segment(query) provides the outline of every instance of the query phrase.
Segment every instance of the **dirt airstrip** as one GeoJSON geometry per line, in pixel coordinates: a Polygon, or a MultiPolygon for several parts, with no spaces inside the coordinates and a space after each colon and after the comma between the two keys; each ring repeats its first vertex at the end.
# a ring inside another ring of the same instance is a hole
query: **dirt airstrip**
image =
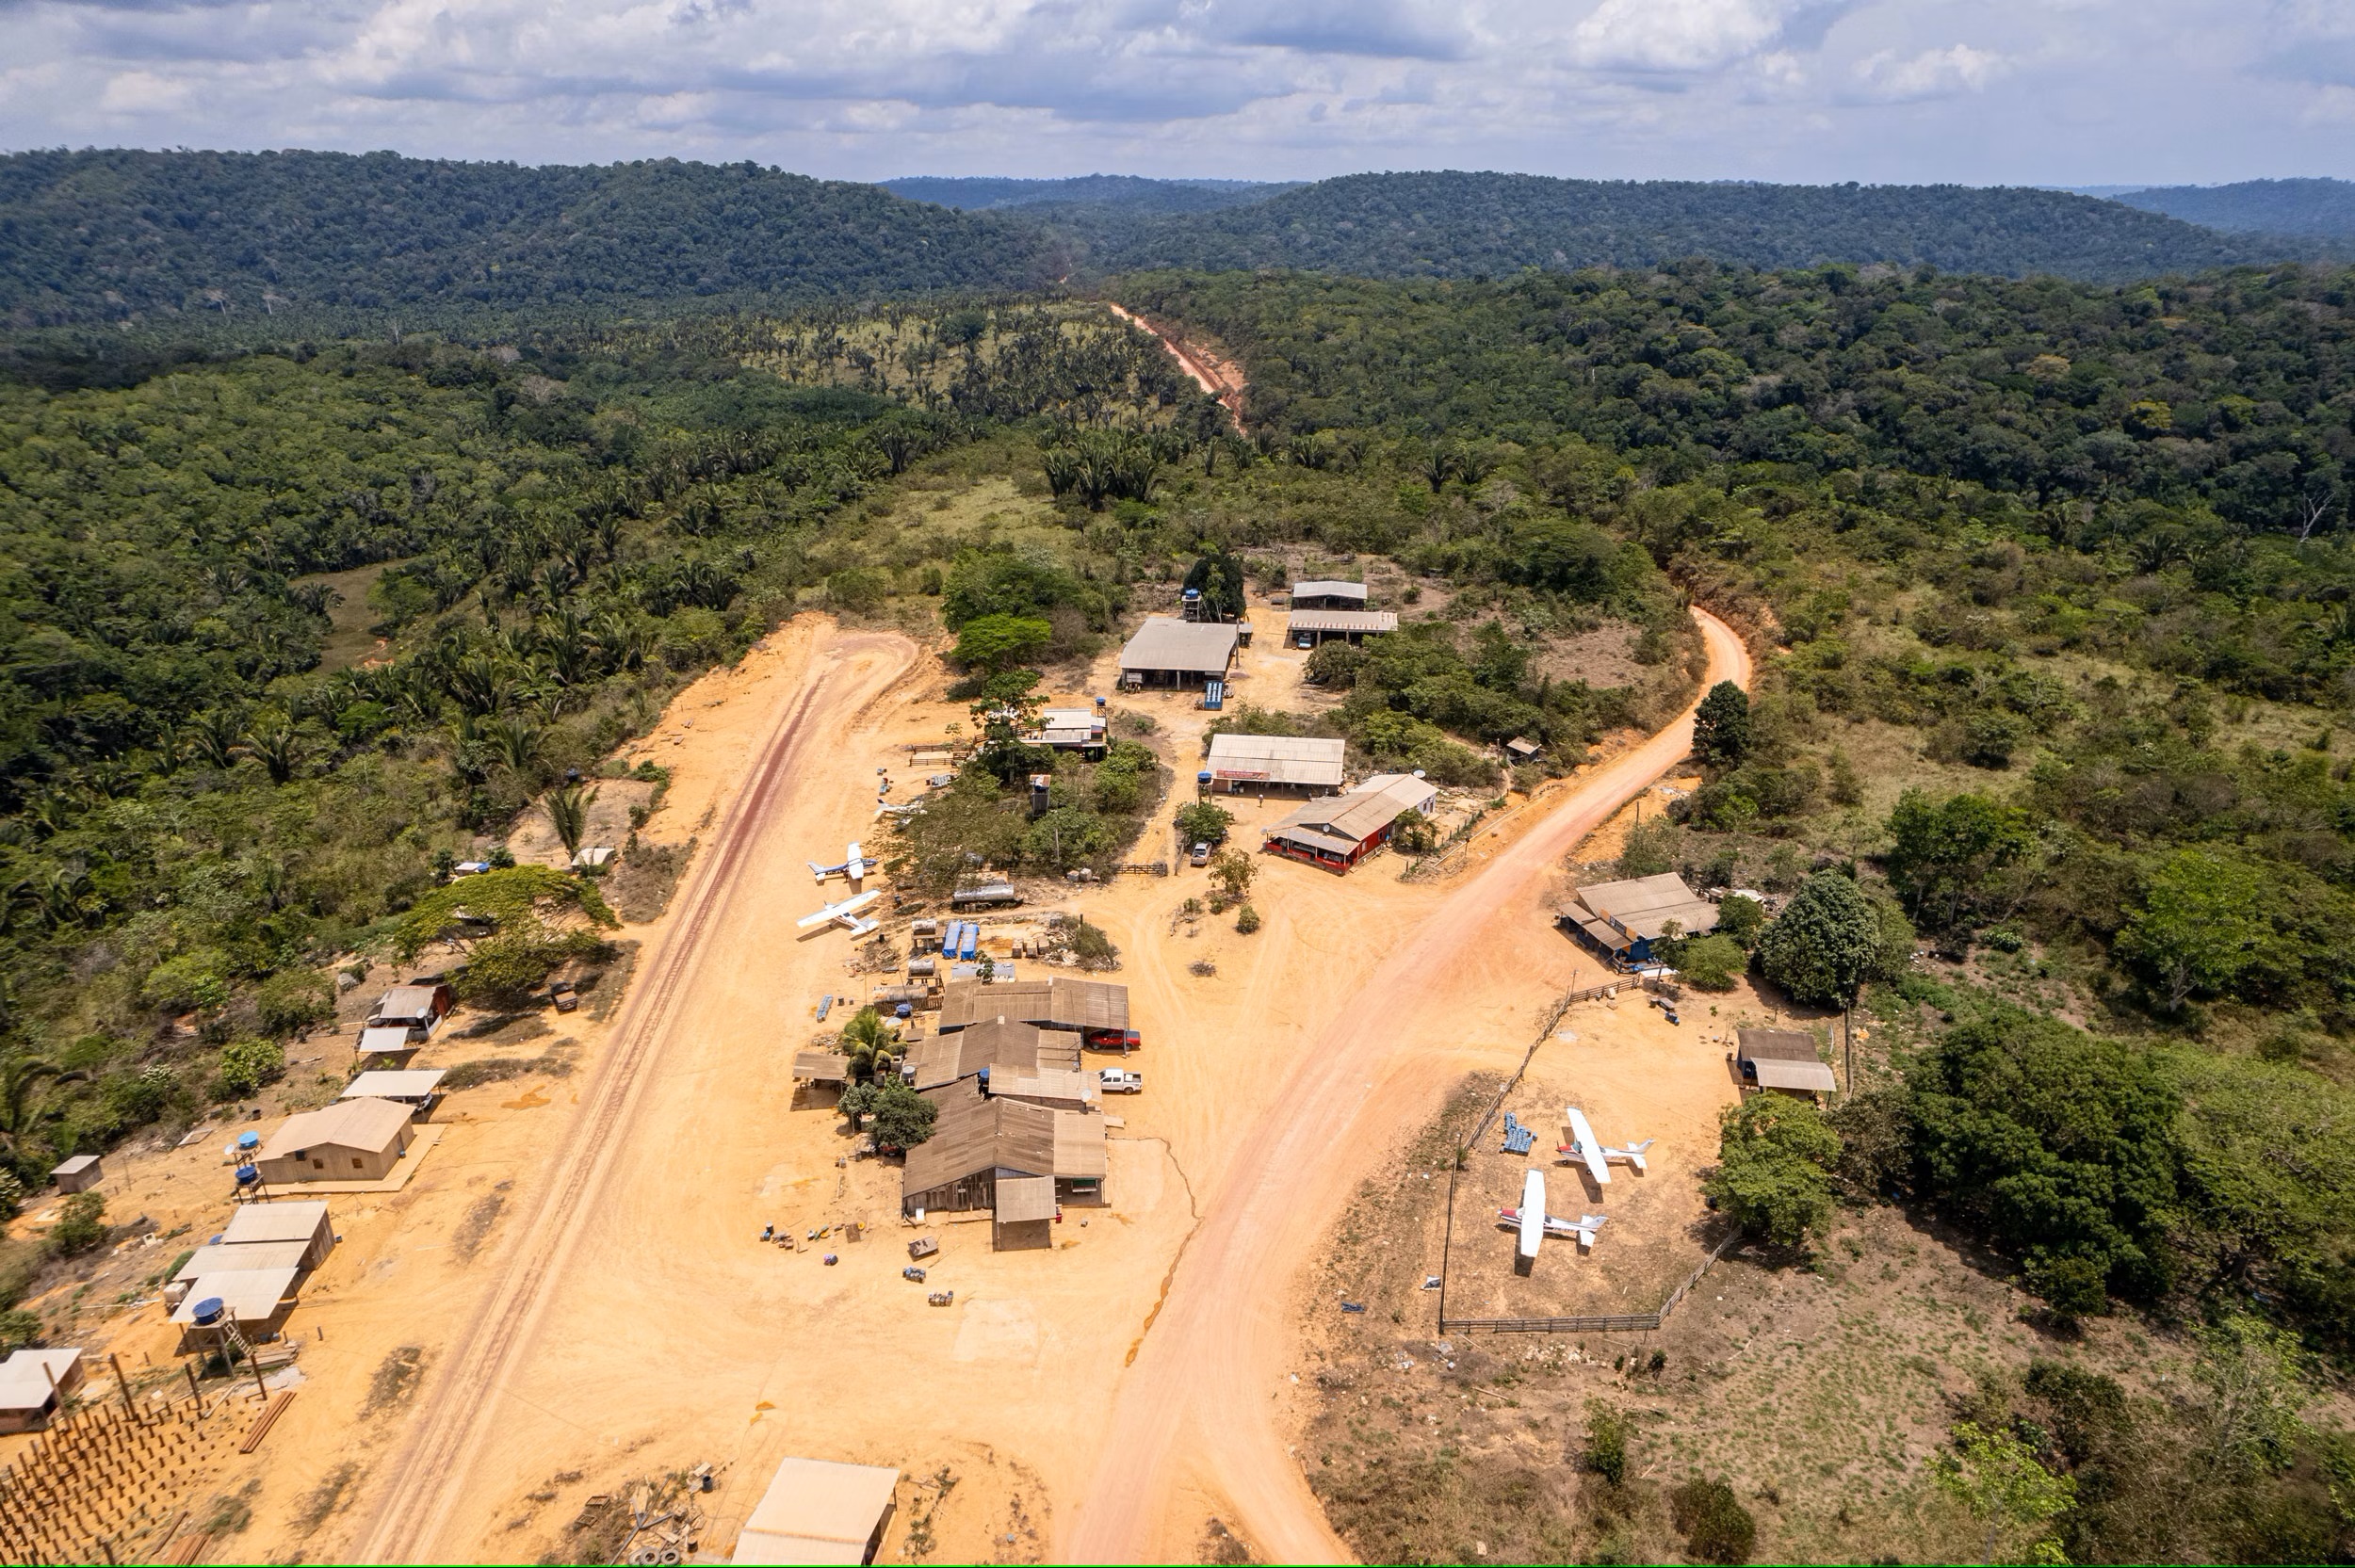
{"type": "MultiPolygon", "coordinates": [[[[930,1223],[944,1246],[927,1285],[957,1292],[944,1310],[904,1280],[896,1167],[852,1159],[839,1117],[794,1098],[791,1064],[822,994],[861,995],[841,932],[799,937],[792,922],[820,902],[806,865],[856,838],[888,852],[874,809],[879,768],[910,798],[909,751],[966,719],[935,660],[903,639],[803,617],[687,690],[632,752],[673,772],[647,839],[699,848],[665,913],[622,933],[637,949],[624,997],[479,1040],[438,1039],[421,1065],[503,1055],[537,1068],[450,1097],[434,1117],[447,1130],[401,1191],[335,1199],[338,1247],[290,1319],[301,1392],[254,1457],[224,1461],[216,1493],[244,1498],[252,1523],[207,1549],[210,1558],[528,1560],[557,1549],[586,1497],[701,1462],[717,1467],[702,1555],[722,1556],[784,1454],[892,1464],[906,1476],[886,1560],[1023,1560],[1062,1554],[1193,1556],[1212,1513],[1262,1551],[1332,1550],[1282,1444],[1284,1345],[1311,1278],[1315,1213],[1256,1230],[1290,1178],[1289,1128],[1322,1172],[1298,1194],[1310,1206],[1432,1111],[1445,1086],[1470,1069],[1511,1070],[1551,996],[1600,970],[1547,927],[1551,869],[1581,834],[1681,753],[1676,736],[1604,759],[1549,799],[1510,812],[1454,879],[1411,884],[1382,856],[1345,878],[1260,856],[1256,935],[1176,916],[1204,875],[1133,876],[1065,896],[1119,946],[1147,1091],[1116,1103],[1108,1207],[1067,1211],[1052,1253],[991,1253],[985,1222],[930,1223]],[[788,1251],[757,1240],[764,1225],[803,1233],[860,1220],[868,1239],[788,1251]],[[1279,1475],[1250,1479],[1272,1440],[1279,1475]]],[[[219,1135],[183,1149],[108,1158],[112,1213],[209,1235],[229,1213],[219,1135]]],[[[1586,1083],[1616,1077],[1638,1104],[1663,1025],[1626,1006],[1576,1015],[1586,1083]]],[[[1139,844],[1141,858],[1162,856],[1210,717],[1178,693],[1114,699],[1155,722],[1148,738],[1181,780],[1139,844]]],[[[168,1368],[172,1333],[154,1303],[92,1322],[84,1342],[168,1368]]],[[[1298,706],[1301,655],[1263,645],[1245,654],[1239,699],[1298,706]]],[[[1681,1111],[1662,1194],[1688,1184],[1699,1101],[1681,1111]]],[[[1229,797],[1243,845],[1291,802],[1229,797]]],[[[1070,694],[1113,692],[1109,657],[1070,694]]]]}

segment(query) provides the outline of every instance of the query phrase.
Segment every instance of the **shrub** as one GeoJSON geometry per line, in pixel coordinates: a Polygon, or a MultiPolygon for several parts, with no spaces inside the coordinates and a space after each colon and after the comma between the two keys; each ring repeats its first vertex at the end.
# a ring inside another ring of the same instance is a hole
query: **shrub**
{"type": "Polygon", "coordinates": [[[1746,693],[1732,681],[1722,681],[1711,688],[1697,708],[1694,728],[1694,750],[1704,762],[1713,764],[1737,764],[1748,749],[1751,728],[1750,702],[1746,693]]]}
{"type": "Polygon", "coordinates": [[[1729,894],[1718,905],[1718,921],[1713,934],[1726,938],[1746,950],[1753,946],[1767,922],[1763,904],[1755,898],[1729,894]]]}
{"type": "Polygon", "coordinates": [[[213,1087],[214,1096],[221,1100],[236,1100],[252,1095],[264,1085],[277,1080],[284,1073],[284,1049],[276,1042],[259,1039],[244,1039],[232,1042],[221,1049],[213,1087]]]}
{"type": "Polygon", "coordinates": [[[50,1232],[50,1239],[57,1252],[70,1257],[93,1251],[105,1241],[107,1230],[103,1220],[105,1198],[102,1192],[91,1190],[73,1194],[64,1200],[59,1220],[50,1232]]]}
{"type": "Polygon", "coordinates": [[[1082,918],[1074,922],[1067,938],[1069,949],[1083,966],[1091,968],[1110,967],[1117,962],[1118,950],[1102,929],[1082,918]]]}
{"type": "Polygon", "coordinates": [[[597,939],[588,931],[574,931],[553,936],[525,930],[506,931],[477,945],[468,956],[466,968],[454,981],[452,991],[463,999],[503,1008],[518,1008],[529,1005],[535,989],[544,982],[550,971],[569,957],[582,956],[598,948],[597,939]]]}
{"type": "Polygon", "coordinates": [[[36,1344],[42,1335],[42,1321],[38,1314],[27,1309],[11,1308],[0,1312],[0,1354],[36,1344]]]}
{"type": "Polygon", "coordinates": [[[1235,929],[1241,934],[1254,934],[1261,928],[1262,920],[1255,907],[1245,902],[1239,912],[1235,929]]]}
{"type": "Polygon", "coordinates": [[[1212,859],[1208,868],[1210,879],[1227,903],[1240,903],[1246,897],[1257,870],[1250,857],[1239,849],[1229,848],[1223,850],[1212,859]]]}
{"type": "Polygon", "coordinates": [[[1834,869],[1810,876],[1780,916],[1765,927],[1756,946],[1762,972],[1799,1005],[1843,1006],[1852,1001],[1860,985],[1876,972],[1881,954],[1882,930],[1880,918],[1853,878],[1834,869]]]}
{"type": "Polygon", "coordinates": [[[1690,1554],[1702,1561],[1722,1564],[1746,1563],[1755,1545],[1756,1532],[1755,1520],[1725,1481],[1696,1478],[1672,1490],[1669,1497],[1671,1516],[1678,1530],[1684,1535],[1690,1554]]]}
{"type": "Polygon", "coordinates": [[[1041,617],[992,614],[979,617],[966,623],[950,658],[961,668],[993,672],[1026,664],[1048,648],[1054,639],[1054,626],[1041,617]]]}
{"type": "Polygon", "coordinates": [[[1231,813],[1207,800],[1187,803],[1179,807],[1175,815],[1174,823],[1182,845],[1189,848],[1198,842],[1215,846],[1224,842],[1234,819],[1231,813]]]}
{"type": "MultiPolygon", "coordinates": [[[[1730,992],[1746,965],[1747,956],[1736,943],[1724,935],[1713,934],[1682,940],[1673,945],[1668,960],[1681,979],[1703,991],[1730,992]]],[[[1737,900],[1747,905],[1751,900],[1737,900]]]]}
{"type": "Polygon", "coordinates": [[[307,969],[290,969],[271,976],[257,988],[255,998],[259,1019],[264,1028],[273,1034],[286,1035],[333,1018],[333,985],[326,978],[307,969]]]}
{"type": "Polygon", "coordinates": [[[1581,1456],[1583,1464],[1615,1487],[1623,1484],[1627,1471],[1627,1422],[1619,1413],[1598,1399],[1588,1404],[1586,1443],[1581,1456]]]}
{"type": "Polygon", "coordinates": [[[1405,854],[1417,855],[1428,853],[1437,847],[1437,835],[1428,817],[1419,811],[1410,808],[1400,813],[1393,822],[1389,842],[1392,848],[1405,854]]]}
{"type": "Polygon", "coordinates": [[[1722,1112],[1719,1165],[1704,1188],[1732,1220],[1783,1247],[1799,1247],[1828,1221],[1831,1211],[1830,1168],[1840,1155],[1841,1140],[1815,1106],[1782,1094],[1762,1091],[1722,1112]]]}
{"type": "Polygon", "coordinates": [[[164,961],[150,971],[141,986],[141,997],[149,1006],[172,1013],[221,1007],[229,998],[233,964],[228,955],[218,948],[195,948],[164,961]]]}
{"type": "Polygon", "coordinates": [[[871,1131],[878,1149],[903,1151],[930,1139],[938,1110],[934,1103],[898,1080],[887,1080],[873,1086],[873,1094],[867,1112],[871,1122],[871,1131]]]}
{"type": "Polygon", "coordinates": [[[20,1212],[24,1195],[24,1185],[13,1171],[0,1167],[0,1222],[12,1219],[20,1212]]]}

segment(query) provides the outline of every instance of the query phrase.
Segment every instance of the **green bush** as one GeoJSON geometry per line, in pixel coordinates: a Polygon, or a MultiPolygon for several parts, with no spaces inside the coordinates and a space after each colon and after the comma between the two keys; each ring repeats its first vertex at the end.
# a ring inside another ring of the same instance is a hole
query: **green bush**
{"type": "Polygon", "coordinates": [[[284,1074],[285,1059],[284,1047],[276,1042],[259,1039],[244,1039],[232,1042],[221,1050],[213,1085],[215,1098],[225,1101],[251,1097],[264,1085],[277,1080],[284,1074]]]}
{"type": "Polygon", "coordinates": [[[0,1166],[0,1222],[12,1219],[21,1211],[24,1189],[22,1182],[13,1171],[0,1166]]]}
{"type": "MultiPolygon", "coordinates": [[[[1666,960],[1675,968],[1680,978],[1700,990],[1720,993],[1732,990],[1747,964],[1747,956],[1734,941],[1719,933],[1685,939],[1672,945],[1666,960]]],[[[1747,899],[1732,901],[1750,903],[1747,899]]]]}
{"type": "Polygon", "coordinates": [[[1207,843],[1215,847],[1224,842],[1234,820],[1231,812],[1207,800],[1197,800],[1181,805],[1175,814],[1174,822],[1181,847],[1189,849],[1195,843],[1207,843]]]}
{"type": "Polygon", "coordinates": [[[593,934],[583,929],[553,935],[520,929],[503,932],[477,944],[468,954],[465,967],[453,983],[453,993],[462,999],[500,1008],[522,1008],[532,1004],[534,991],[545,982],[550,972],[566,959],[594,952],[600,944],[593,934]]]}
{"type": "Polygon", "coordinates": [[[923,1142],[931,1137],[937,1113],[936,1104],[894,1078],[873,1085],[873,1094],[867,1112],[877,1149],[901,1152],[923,1142]]]}
{"type": "Polygon", "coordinates": [[[1261,929],[1262,921],[1255,907],[1245,902],[1239,910],[1235,929],[1241,934],[1253,934],[1261,929]]]}
{"type": "Polygon", "coordinates": [[[1669,1495],[1672,1522],[1685,1538],[1690,1554],[1701,1561],[1721,1564],[1746,1564],[1756,1544],[1756,1521],[1725,1481],[1696,1478],[1675,1488],[1669,1495]]]}
{"type": "Polygon", "coordinates": [[[1590,1400],[1588,1406],[1586,1440],[1581,1457],[1584,1466],[1616,1487],[1624,1483],[1628,1467],[1628,1423],[1621,1414],[1600,1400],[1590,1400]]]}
{"type": "Polygon", "coordinates": [[[308,969],[289,969],[268,977],[256,990],[255,1000],[260,1022],[268,1031],[284,1036],[333,1019],[334,996],[333,981],[308,969]]]}
{"type": "Polygon", "coordinates": [[[104,1222],[105,1198],[102,1192],[91,1190],[73,1194],[65,1199],[58,1220],[50,1233],[50,1241],[58,1253],[69,1257],[94,1251],[106,1238],[106,1228],[104,1222]]]}
{"type": "Polygon", "coordinates": [[[1881,956],[1882,929],[1879,915],[1852,877],[1835,869],[1811,875],[1781,914],[1765,928],[1756,946],[1762,972],[1795,1003],[1808,1006],[1841,1006],[1851,1001],[1860,986],[1876,972],[1881,956]]]}
{"type": "Polygon", "coordinates": [[[201,947],[169,958],[150,970],[141,986],[141,999],[151,1007],[172,1013],[219,1008],[228,1001],[234,969],[229,955],[218,948],[201,947]]]}
{"type": "Polygon", "coordinates": [[[42,1320],[37,1313],[24,1308],[0,1309],[0,1353],[6,1353],[39,1343],[42,1334],[42,1320]]]}
{"type": "Polygon", "coordinates": [[[1074,922],[1067,938],[1070,951],[1085,966],[1093,968],[1110,965],[1116,961],[1118,950],[1102,929],[1082,918],[1074,922]]]}
{"type": "Polygon", "coordinates": [[[1814,1105],[1777,1092],[1758,1092],[1722,1112],[1719,1163],[1704,1188],[1730,1219],[1782,1247],[1798,1248],[1829,1221],[1832,1206],[1830,1170],[1841,1153],[1841,1140],[1814,1105]]]}
{"type": "Polygon", "coordinates": [[[1766,923],[1765,909],[1760,900],[1729,893],[1718,904],[1718,921],[1713,934],[1726,938],[1746,950],[1754,946],[1766,923]]]}

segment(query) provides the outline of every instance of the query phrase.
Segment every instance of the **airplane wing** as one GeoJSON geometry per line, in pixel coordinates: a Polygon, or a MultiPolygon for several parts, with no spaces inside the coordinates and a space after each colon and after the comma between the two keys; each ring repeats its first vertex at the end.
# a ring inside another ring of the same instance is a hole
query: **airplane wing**
{"type": "Polygon", "coordinates": [[[874,929],[876,922],[862,923],[852,917],[882,897],[880,890],[870,890],[824,907],[820,911],[801,918],[797,923],[800,928],[808,929],[839,920],[856,931],[874,929]]]}
{"type": "Polygon", "coordinates": [[[1607,1185],[1611,1179],[1596,1136],[1582,1110],[1575,1107],[1567,1107],[1566,1115],[1570,1129],[1573,1150],[1583,1160],[1598,1185],[1607,1185]]]}
{"type": "Polygon", "coordinates": [[[1526,1172],[1519,1218],[1518,1251],[1520,1257],[1533,1260],[1537,1256],[1545,1226],[1545,1188],[1543,1172],[1533,1168],[1526,1172]]]}

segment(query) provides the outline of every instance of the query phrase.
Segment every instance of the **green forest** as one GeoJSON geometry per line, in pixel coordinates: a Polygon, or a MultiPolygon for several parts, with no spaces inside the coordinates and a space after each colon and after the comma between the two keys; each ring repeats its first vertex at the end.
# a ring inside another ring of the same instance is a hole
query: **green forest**
{"type": "MultiPolygon", "coordinates": [[[[1755,690],[1711,692],[1697,739],[1700,786],[1628,841],[1611,870],[1771,895],[1679,959],[1696,989],[1750,971],[1774,997],[1871,1028],[1835,1106],[1731,1120],[1712,1193],[1779,1263],[1804,1268],[1838,1205],[1899,1204],[2032,1293],[2031,1326],[2057,1345],[2105,1315],[2194,1336],[2264,1422],[2219,1435],[2060,1370],[1982,1395],[1964,1425],[2011,1432],[2078,1488],[2064,1549],[2080,1560],[2345,1558],[2355,1449],[2296,1414],[2355,1348],[2355,471],[2354,275],[2192,247],[2164,279],[2099,260],[2136,234],[1990,192],[1991,213],[2058,246],[2032,265],[1944,245],[1897,206],[1855,208],[1881,251],[1824,265],[1795,240],[1696,260],[1762,186],[1609,218],[1644,244],[1522,260],[1492,207],[1543,196],[1484,186],[1458,232],[1427,224],[1415,185],[1327,185],[1145,222],[1197,236],[1103,292],[1234,357],[1251,378],[1242,429],[1078,288],[1038,289],[1065,246],[1132,257],[1113,220],[972,216],[745,168],[543,171],[394,160],[52,154],[0,162],[11,337],[0,381],[0,1207],[57,1158],[252,1097],[331,1009],[339,963],[415,950],[451,913],[450,865],[649,726],[678,687],[805,609],[939,636],[981,751],[890,852],[913,886],[947,889],[971,862],[1047,875],[1118,861],[1172,780],[1140,731],[1091,764],[1048,758],[1018,738],[1040,688],[1178,589],[1376,568],[1439,616],[1310,667],[1337,702],[1317,719],[1238,707],[1226,727],[1340,733],[1355,759],[1500,794],[1538,781],[1489,759],[1522,734],[1567,769],[1610,731],[1658,724],[1692,696],[1691,602],[1726,616],[1761,653],[1755,690]],[[1627,633],[1631,673],[1608,687],[1551,673],[1544,652],[1605,628],[1627,633]],[[1000,809],[1035,771],[1052,771],[1050,809],[1033,822],[1000,809]],[[399,313],[457,302],[505,314],[426,330],[399,313]],[[983,519],[954,509],[983,482],[1015,498],[983,519]],[[221,218],[207,180],[256,195],[221,218]],[[2198,1504],[2149,1502],[2184,1477],[2198,1504]],[[307,305],[363,313],[333,331],[307,305]]],[[[496,1004],[610,929],[595,882],[517,866],[467,892],[509,920],[468,986],[496,1004]]],[[[1842,213],[1798,203],[1790,231],[1844,246],[1842,213]]],[[[0,1256],[2,1307],[43,1264],[0,1256]]]]}

